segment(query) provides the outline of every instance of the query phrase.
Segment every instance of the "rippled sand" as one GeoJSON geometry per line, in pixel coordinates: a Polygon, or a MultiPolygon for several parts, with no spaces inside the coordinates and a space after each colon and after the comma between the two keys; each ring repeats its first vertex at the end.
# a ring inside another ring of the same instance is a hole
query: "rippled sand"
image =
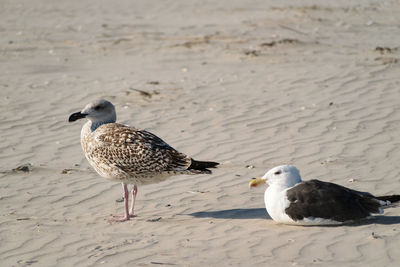
{"type": "Polygon", "coordinates": [[[264,174],[270,167],[285,163],[296,164],[305,179],[316,178],[379,194],[400,193],[400,113],[399,42],[400,8],[396,1],[340,1],[335,4],[316,1],[127,1],[2,1],[0,9],[0,257],[3,266],[98,266],[153,266],[166,265],[189,266],[309,266],[315,264],[334,266],[395,266],[400,264],[400,208],[387,209],[385,215],[360,224],[337,227],[301,227],[280,225],[273,222],[264,210],[263,189],[248,190],[249,179],[264,174]],[[68,115],[99,96],[115,103],[120,122],[152,131],[179,150],[201,160],[215,160],[224,164],[210,176],[180,176],[159,184],[139,188],[136,210],[138,216],[127,223],[110,224],[105,220],[112,214],[123,212],[120,185],[101,178],[88,165],[79,144],[81,122],[68,124],[68,115]],[[30,172],[12,171],[15,167],[31,162],[30,172]],[[138,89],[151,94],[146,95],[132,89],[138,89]]]}

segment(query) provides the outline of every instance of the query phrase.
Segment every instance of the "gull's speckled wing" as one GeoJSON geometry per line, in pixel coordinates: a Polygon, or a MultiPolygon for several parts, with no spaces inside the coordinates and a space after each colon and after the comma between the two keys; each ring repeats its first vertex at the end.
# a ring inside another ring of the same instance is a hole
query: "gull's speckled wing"
{"type": "Polygon", "coordinates": [[[191,163],[191,158],[179,152],[170,146],[160,138],[149,132],[120,124],[116,123],[110,123],[99,126],[93,134],[94,142],[91,142],[91,147],[87,149],[88,156],[97,158],[96,160],[105,164],[117,167],[133,176],[138,175],[144,175],[153,173],[174,172],[185,172],[191,163]]]}

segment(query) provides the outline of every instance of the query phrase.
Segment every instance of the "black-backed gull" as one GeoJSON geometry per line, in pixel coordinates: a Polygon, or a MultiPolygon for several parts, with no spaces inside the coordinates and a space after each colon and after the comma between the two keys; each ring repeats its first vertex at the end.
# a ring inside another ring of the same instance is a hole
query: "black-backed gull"
{"type": "Polygon", "coordinates": [[[172,176],[180,174],[209,174],[212,172],[207,168],[214,168],[219,164],[215,162],[197,161],[176,150],[170,146],[161,139],[148,131],[138,129],[121,124],[116,123],[116,112],[113,104],[106,100],[98,100],[87,105],[82,111],[71,114],[69,118],[69,123],[85,117],[89,121],[82,127],[81,134],[81,143],[85,156],[93,168],[103,177],[122,183],[124,194],[125,214],[121,216],[114,216],[109,221],[125,221],[134,215],[134,206],[137,193],[137,186],[156,183],[163,181],[172,176]],[[128,210],[128,198],[129,200],[128,184],[133,184],[131,206],[128,210]]]}
{"type": "Polygon", "coordinates": [[[316,180],[302,181],[299,171],[295,166],[289,165],[284,165],[275,167],[267,172],[263,177],[251,180],[249,187],[255,187],[266,182],[269,186],[265,192],[264,199],[267,211],[273,220],[280,223],[290,224],[311,225],[340,224],[362,219],[369,217],[374,213],[383,213],[383,208],[388,207],[392,203],[400,201],[400,195],[393,195],[376,197],[367,192],[362,192],[354,190],[332,183],[316,180]]]}

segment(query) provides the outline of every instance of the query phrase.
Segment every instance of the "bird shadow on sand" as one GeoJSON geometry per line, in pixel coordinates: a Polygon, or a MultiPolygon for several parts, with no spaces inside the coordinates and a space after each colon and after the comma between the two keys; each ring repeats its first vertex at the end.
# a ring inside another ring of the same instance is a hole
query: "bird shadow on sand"
{"type": "MultiPolygon", "coordinates": [[[[215,211],[206,211],[196,212],[188,214],[189,215],[198,218],[203,218],[226,219],[267,219],[272,220],[264,208],[254,208],[252,209],[231,209],[215,211]]],[[[355,222],[336,225],[325,225],[326,227],[338,227],[347,225],[348,226],[358,226],[375,224],[382,225],[393,225],[400,224],[400,216],[389,216],[380,215],[374,216],[368,219],[363,220],[355,222]]],[[[306,227],[314,227],[310,225],[306,227]]],[[[323,227],[323,225],[317,225],[323,227]]]]}
{"type": "Polygon", "coordinates": [[[379,216],[374,216],[370,218],[351,224],[351,226],[366,225],[374,224],[385,225],[391,225],[400,224],[400,216],[393,216],[377,215],[379,216]]]}
{"type": "Polygon", "coordinates": [[[377,225],[393,225],[400,224],[400,216],[371,216],[373,217],[363,219],[356,221],[350,222],[346,222],[342,224],[337,224],[317,225],[294,225],[292,226],[309,227],[324,227],[328,228],[343,227],[345,226],[350,227],[356,227],[370,225],[376,224],[377,225]]]}
{"type": "Polygon", "coordinates": [[[271,219],[264,208],[255,208],[251,209],[231,209],[215,211],[209,211],[197,212],[189,214],[188,215],[198,218],[204,218],[227,219],[271,219]]]}

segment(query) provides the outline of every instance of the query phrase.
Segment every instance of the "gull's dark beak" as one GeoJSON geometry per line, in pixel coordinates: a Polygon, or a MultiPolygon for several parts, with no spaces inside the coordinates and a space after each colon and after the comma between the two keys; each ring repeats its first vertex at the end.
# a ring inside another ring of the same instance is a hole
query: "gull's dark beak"
{"type": "Polygon", "coordinates": [[[87,115],[88,114],[84,114],[80,112],[76,112],[76,113],[71,114],[68,121],[71,122],[75,121],[79,119],[85,118],[87,115]]]}

